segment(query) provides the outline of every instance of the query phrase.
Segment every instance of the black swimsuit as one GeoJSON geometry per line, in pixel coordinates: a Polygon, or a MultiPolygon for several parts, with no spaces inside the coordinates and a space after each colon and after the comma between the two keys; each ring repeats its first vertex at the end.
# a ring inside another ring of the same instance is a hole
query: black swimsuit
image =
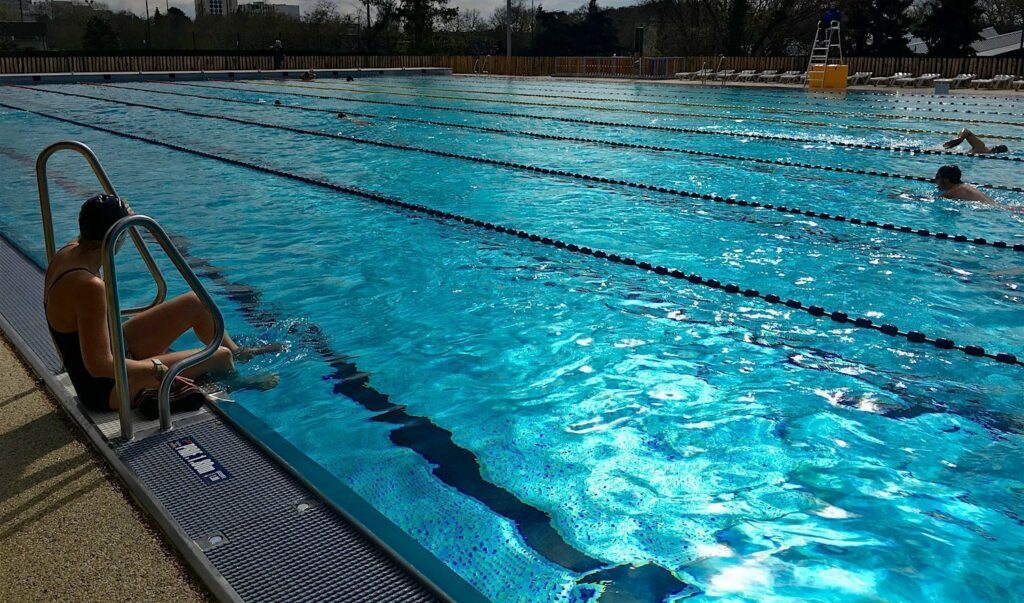
{"type": "MultiPolygon", "coordinates": [[[[82,356],[78,331],[62,332],[55,330],[47,318],[47,323],[51,336],[64,364],[65,368],[81,402],[89,409],[103,411],[110,410],[109,401],[110,395],[116,385],[113,379],[92,376],[85,367],[84,360],[82,356]]],[[[67,270],[56,277],[51,283],[44,296],[44,312],[49,292],[62,277],[74,271],[82,270],[93,274],[89,270],[80,267],[67,270]]]]}

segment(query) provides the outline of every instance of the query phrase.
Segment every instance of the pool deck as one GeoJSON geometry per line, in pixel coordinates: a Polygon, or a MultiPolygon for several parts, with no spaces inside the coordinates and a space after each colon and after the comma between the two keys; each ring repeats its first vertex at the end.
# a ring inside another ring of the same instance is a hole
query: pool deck
{"type": "Polygon", "coordinates": [[[95,451],[80,437],[67,418],[15,354],[8,342],[0,335],[0,453],[4,460],[0,465],[0,555],[0,601],[124,601],[207,601],[212,600],[107,470],[95,451]]]}

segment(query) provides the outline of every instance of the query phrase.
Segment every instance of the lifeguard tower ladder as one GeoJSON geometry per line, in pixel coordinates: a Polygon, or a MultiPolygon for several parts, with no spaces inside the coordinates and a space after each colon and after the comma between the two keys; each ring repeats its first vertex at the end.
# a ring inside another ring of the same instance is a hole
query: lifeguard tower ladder
{"type": "Polygon", "coordinates": [[[845,89],[847,84],[848,67],[844,64],[841,40],[841,28],[839,19],[832,19],[827,22],[819,20],[808,64],[806,84],[808,90],[845,89]]]}

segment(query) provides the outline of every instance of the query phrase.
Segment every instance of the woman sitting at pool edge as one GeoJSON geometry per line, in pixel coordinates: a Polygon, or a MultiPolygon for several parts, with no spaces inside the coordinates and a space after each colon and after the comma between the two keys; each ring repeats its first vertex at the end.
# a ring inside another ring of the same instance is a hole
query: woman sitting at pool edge
{"type": "MultiPolygon", "coordinates": [[[[101,248],[105,235],[116,222],[132,213],[126,202],[113,195],[98,195],[87,200],[81,208],[79,216],[80,237],[57,252],[49,263],[44,282],[44,312],[53,340],[81,402],[92,410],[118,409],[119,403],[115,391],[113,354],[107,325],[107,310],[104,283],[99,273],[102,260],[101,248]]],[[[169,367],[197,350],[167,352],[173,342],[191,328],[204,344],[212,340],[214,329],[212,317],[194,293],[188,293],[144,311],[124,323],[129,399],[134,401],[142,390],[158,388],[169,367]]],[[[184,371],[185,377],[213,374],[228,376],[243,386],[274,387],[276,377],[242,385],[234,368],[235,360],[244,361],[256,355],[281,349],[276,345],[254,348],[240,348],[225,332],[221,347],[207,360],[184,371]]]]}

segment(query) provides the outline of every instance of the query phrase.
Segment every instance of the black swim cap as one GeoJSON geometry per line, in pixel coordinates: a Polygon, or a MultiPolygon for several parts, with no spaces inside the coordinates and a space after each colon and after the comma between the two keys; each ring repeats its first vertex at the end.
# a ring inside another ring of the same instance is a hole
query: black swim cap
{"type": "Polygon", "coordinates": [[[996,146],[991,148],[991,152],[994,153],[1004,153],[1008,152],[1008,147],[1005,145],[998,145],[996,146]]]}
{"type": "Polygon", "coordinates": [[[961,183],[962,175],[960,168],[955,165],[947,165],[939,168],[936,176],[949,180],[954,183],[957,184],[961,183]]]}
{"type": "Polygon", "coordinates": [[[128,205],[117,195],[101,194],[90,198],[82,205],[79,215],[80,239],[99,242],[103,240],[110,228],[119,220],[129,215],[128,205]]]}

